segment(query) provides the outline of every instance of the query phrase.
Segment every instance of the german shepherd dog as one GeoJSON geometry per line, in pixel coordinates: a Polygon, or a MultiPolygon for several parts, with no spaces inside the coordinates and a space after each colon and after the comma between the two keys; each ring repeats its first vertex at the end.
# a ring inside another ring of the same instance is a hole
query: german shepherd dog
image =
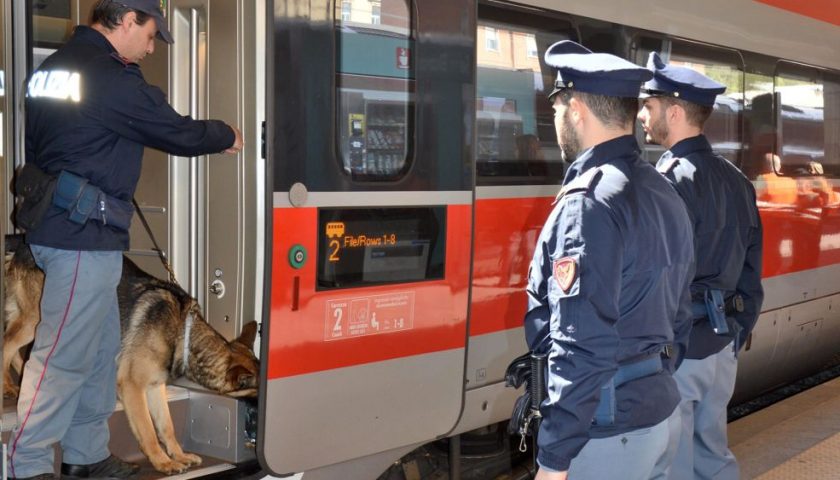
{"type": "MultiPolygon", "coordinates": [[[[246,325],[239,338],[229,342],[203,320],[198,303],[176,284],[162,281],[148,274],[127,258],[123,256],[123,268],[118,290],[122,342],[117,367],[117,391],[134,434],[142,451],[158,471],[168,474],[181,473],[190,467],[202,463],[200,457],[184,452],[176,438],[166,396],[166,381],[183,376],[213,391],[238,398],[256,396],[259,371],[258,362],[252,350],[257,328],[255,321],[246,325]],[[193,316],[189,337],[187,361],[183,361],[187,319],[193,316]]],[[[28,246],[20,242],[6,259],[6,327],[3,352],[4,394],[17,396],[19,391],[10,374],[10,365],[20,374],[23,366],[22,349],[34,340],[36,326],[40,320],[40,301],[45,276],[37,266],[28,246]]],[[[16,239],[9,239],[10,246],[16,239]]]]}

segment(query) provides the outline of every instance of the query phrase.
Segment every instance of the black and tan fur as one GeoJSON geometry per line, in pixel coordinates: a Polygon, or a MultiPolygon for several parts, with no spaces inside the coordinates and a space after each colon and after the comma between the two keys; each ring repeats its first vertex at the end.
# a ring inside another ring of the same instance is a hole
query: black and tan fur
{"type": "MultiPolygon", "coordinates": [[[[234,397],[255,397],[257,393],[258,361],[252,351],[257,325],[253,321],[245,326],[240,337],[229,342],[204,321],[196,301],[177,285],[154,278],[124,256],[122,276],[118,289],[122,341],[117,374],[117,391],[132,429],[142,451],[158,471],[169,474],[179,473],[202,462],[198,456],[183,452],[175,436],[165,390],[167,381],[183,376],[211,390],[234,397]],[[195,315],[190,336],[189,356],[186,369],[183,360],[183,351],[186,318],[192,311],[195,315]]],[[[3,354],[4,394],[17,396],[19,390],[10,373],[10,366],[21,373],[23,364],[21,349],[33,341],[36,327],[40,319],[40,301],[44,275],[35,263],[28,246],[20,244],[6,260],[6,328],[3,354]]]]}

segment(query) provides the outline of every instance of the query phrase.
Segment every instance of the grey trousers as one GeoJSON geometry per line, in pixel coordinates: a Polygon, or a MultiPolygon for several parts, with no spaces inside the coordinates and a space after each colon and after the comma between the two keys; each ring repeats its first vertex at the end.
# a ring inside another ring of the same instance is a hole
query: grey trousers
{"type": "Polygon", "coordinates": [[[728,447],[726,424],[727,406],[734,390],[737,367],[737,361],[731,344],[720,352],[701,360],[684,360],[674,376],[682,397],[679,407],[682,429],[677,448],[677,452],[669,472],[669,478],[673,480],[737,480],[739,476],[738,466],[734,456],[728,447]]]}
{"type": "Polygon", "coordinates": [[[116,360],[120,346],[120,325],[116,290],[122,270],[122,251],[71,251],[32,245],[31,249],[36,262],[46,273],[41,303],[41,320],[36,330],[34,343],[23,373],[17,408],[18,422],[9,439],[9,476],[24,477],[53,472],[54,464],[53,444],[60,442],[65,464],[89,464],[101,461],[108,457],[109,430],[107,422],[114,410],[116,398],[116,360]]]}
{"type": "Polygon", "coordinates": [[[568,480],[606,480],[610,479],[633,480],[648,480],[653,477],[657,466],[667,461],[666,457],[669,438],[669,420],[666,419],[655,426],[601,439],[590,439],[576,457],[572,459],[568,473],[568,480]]]}

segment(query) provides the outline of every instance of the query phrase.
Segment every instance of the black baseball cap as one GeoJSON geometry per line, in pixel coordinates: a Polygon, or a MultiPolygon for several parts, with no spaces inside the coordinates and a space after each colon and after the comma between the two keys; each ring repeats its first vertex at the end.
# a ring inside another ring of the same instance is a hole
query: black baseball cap
{"type": "Polygon", "coordinates": [[[153,18],[157,27],[157,37],[169,44],[173,44],[174,40],[168,28],[167,21],[165,17],[163,8],[165,4],[165,0],[119,0],[120,3],[134,10],[147,14],[153,18]]]}

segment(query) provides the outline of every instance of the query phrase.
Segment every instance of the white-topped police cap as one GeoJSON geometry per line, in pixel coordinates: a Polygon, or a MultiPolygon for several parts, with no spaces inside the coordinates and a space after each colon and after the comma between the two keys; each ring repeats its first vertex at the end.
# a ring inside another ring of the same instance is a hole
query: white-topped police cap
{"type": "Polygon", "coordinates": [[[161,0],[119,0],[118,3],[137,11],[144,13],[152,17],[156,23],[157,31],[157,36],[163,41],[169,44],[173,44],[174,40],[169,30],[164,11],[165,1],[161,0]]]}
{"type": "Polygon", "coordinates": [[[670,96],[705,106],[714,106],[717,95],[721,94],[726,90],[725,86],[690,68],[666,64],[660,57],[657,52],[651,52],[648,59],[647,67],[653,74],[653,78],[645,83],[642,88],[640,97],[661,96],[670,96]]]}
{"type": "Polygon", "coordinates": [[[607,96],[624,97],[637,97],[642,83],[650,79],[652,75],[650,71],[614,55],[603,53],[595,53],[579,44],[570,40],[566,40],[555,43],[546,50],[544,57],[546,63],[557,70],[557,77],[553,90],[549,95],[549,101],[559,92],[565,90],[572,90],[607,96]]]}

